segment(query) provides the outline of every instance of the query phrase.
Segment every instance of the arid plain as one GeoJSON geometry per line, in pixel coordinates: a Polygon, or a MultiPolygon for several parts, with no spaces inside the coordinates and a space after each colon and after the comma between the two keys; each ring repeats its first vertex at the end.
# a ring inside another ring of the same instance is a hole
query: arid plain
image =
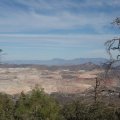
{"type": "Polygon", "coordinates": [[[2,92],[13,95],[13,94],[17,94],[23,91],[26,92],[28,92],[32,90],[36,85],[44,89],[45,92],[49,94],[54,92],[71,93],[76,93],[83,92],[87,89],[92,88],[95,86],[95,79],[97,76],[101,71],[96,69],[89,71],[84,70],[72,71],[68,69],[54,70],[56,71],[48,70],[46,68],[46,70],[28,67],[22,68],[0,68],[0,92],[2,92]]]}

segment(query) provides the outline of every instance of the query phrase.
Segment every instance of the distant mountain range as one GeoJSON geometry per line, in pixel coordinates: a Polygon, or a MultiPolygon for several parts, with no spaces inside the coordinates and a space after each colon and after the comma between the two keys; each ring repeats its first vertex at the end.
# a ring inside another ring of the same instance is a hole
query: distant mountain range
{"type": "Polygon", "coordinates": [[[48,66],[55,65],[77,65],[82,64],[89,63],[89,62],[94,64],[99,65],[106,62],[108,60],[104,58],[79,58],[68,60],[56,58],[55,59],[49,60],[17,60],[5,61],[5,63],[10,64],[19,64],[17,65],[24,64],[33,64],[37,65],[35,64],[44,65],[50,65],[48,66]]]}

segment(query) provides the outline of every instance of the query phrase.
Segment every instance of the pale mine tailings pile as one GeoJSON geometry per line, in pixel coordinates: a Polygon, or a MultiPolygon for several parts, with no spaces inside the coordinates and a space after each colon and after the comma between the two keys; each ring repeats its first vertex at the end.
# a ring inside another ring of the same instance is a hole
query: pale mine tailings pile
{"type": "Polygon", "coordinates": [[[75,72],[73,71],[58,70],[58,71],[40,70],[39,70],[35,68],[0,68],[0,92],[3,92],[11,95],[21,93],[23,90],[25,93],[30,91],[37,85],[44,89],[45,92],[50,94],[50,93],[54,92],[73,93],[82,92],[91,87],[94,86],[96,74],[99,72],[96,70],[95,70],[91,72],[85,72],[85,71],[81,73],[80,71],[75,72]]]}

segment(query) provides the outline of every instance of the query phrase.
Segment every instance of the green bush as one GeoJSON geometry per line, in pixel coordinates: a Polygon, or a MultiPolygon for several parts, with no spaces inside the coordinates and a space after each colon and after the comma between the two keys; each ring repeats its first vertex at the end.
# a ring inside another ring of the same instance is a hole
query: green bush
{"type": "Polygon", "coordinates": [[[0,120],[13,120],[14,119],[13,116],[14,106],[14,102],[13,102],[11,98],[10,100],[10,97],[8,95],[0,94],[0,120]]]}
{"type": "Polygon", "coordinates": [[[106,105],[102,103],[94,103],[96,104],[91,104],[93,105],[89,106],[88,115],[89,113],[88,117],[92,120],[115,120],[116,118],[115,114],[114,113],[114,107],[112,106],[106,105]]]}
{"type": "Polygon", "coordinates": [[[62,113],[65,119],[68,120],[120,120],[120,111],[118,111],[118,108],[116,111],[114,106],[106,105],[103,103],[99,103],[87,104],[83,103],[85,104],[79,102],[79,101],[75,102],[74,102],[64,106],[63,111],[62,109],[62,113]]]}
{"type": "Polygon", "coordinates": [[[38,89],[34,89],[30,94],[26,94],[22,93],[21,94],[17,99],[11,99],[13,98],[9,96],[4,94],[0,94],[0,120],[120,120],[120,108],[118,105],[117,108],[113,105],[106,105],[108,104],[97,102],[99,103],[88,103],[77,101],[72,102],[65,105],[61,105],[56,102],[53,98],[43,92],[42,90],[38,89]]]}
{"type": "Polygon", "coordinates": [[[45,94],[42,90],[36,89],[35,90],[34,89],[30,95],[26,95],[22,93],[20,97],[15,106],[15,119],[24,120],[58,120],[59,118],[59,111],[60,109],[58,104],[57,106],[57,104],[50,96],[45,94]]]}
{"type": "Polygon", "coordinates": [[[65,119],[68,120],[82,120],[80,119],[84,120],[86,118],[87,114],[87,109],[85,105],[84,104],[80,104],[80,102],[76,101],[74,102],[64,106],[63,111],[62,109],[62,113],[65,119]]]}

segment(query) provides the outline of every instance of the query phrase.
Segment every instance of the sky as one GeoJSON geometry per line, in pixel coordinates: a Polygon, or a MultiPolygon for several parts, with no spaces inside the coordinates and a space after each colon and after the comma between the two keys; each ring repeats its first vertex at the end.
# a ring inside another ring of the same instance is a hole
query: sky
{"type": "Polygon", "coordinates": [[[120,0],[0,0],[0,48],[4,50],[5,55],[3,57],[4,60],[46,60],[56,58],[70,59],[79,58],[94,58],[99,57],[99,58],[103,57],[104,58],[108,57],[106,53],[104,43],[104,42],[113,38],[119,37],[120,31],[117,27],[111,24],[115,18],[120,16],[120,0]]]}

